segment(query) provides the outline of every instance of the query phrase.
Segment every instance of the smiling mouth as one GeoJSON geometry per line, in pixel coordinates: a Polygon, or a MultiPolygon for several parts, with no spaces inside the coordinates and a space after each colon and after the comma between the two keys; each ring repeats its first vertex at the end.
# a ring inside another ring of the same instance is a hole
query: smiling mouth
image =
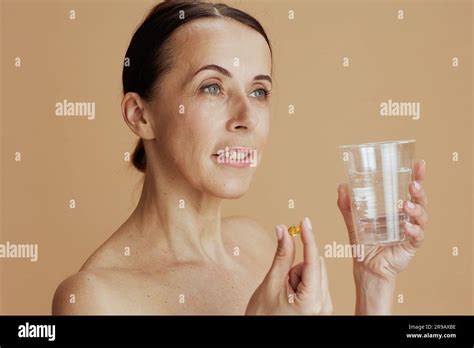
{"type": "Polygon", "coordinates": [[[213,154],[212,156],[218,157],[221,156],[226,159],[233,159],[242,161],[243,160],[247,159],[250,155],[250,150],[247,150],[243,151],[239,150],[237,151],[234,150],[230,151],[226,151],[221,154],[213,154]]]}
{"type": "Polygon", "coordinates": [[[253,166],[252,155],[255,150],[247,147],[237,147],[230,147],[232,148],[227,147],[224,149],[219,151],[211,156],[215,159],[217,163],[223,165],[233,167],[237,167],[239,168],[253,166]]]}

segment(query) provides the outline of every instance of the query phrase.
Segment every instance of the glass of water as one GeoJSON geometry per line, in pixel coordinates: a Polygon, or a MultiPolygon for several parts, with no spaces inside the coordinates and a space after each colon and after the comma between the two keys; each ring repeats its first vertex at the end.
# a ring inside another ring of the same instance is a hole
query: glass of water
{"type": "Polygon", "coordinates": [[[402,140],[398,141],[391,141],[339,146],[349,184],[353,221],[358,244],[377,245],[382,244],[396,244],[404,241],[403,223],[410,218],[404,213],[403,206],[404,202],[411,199],[408,189],[409,184],[412,180],[412,170],[414,162],[415,140],[402,140]]]}

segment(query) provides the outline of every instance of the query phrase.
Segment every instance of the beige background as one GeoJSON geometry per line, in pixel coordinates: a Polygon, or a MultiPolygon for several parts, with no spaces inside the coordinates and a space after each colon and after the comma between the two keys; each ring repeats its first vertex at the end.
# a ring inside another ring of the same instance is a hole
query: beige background
{"type": "MultiPolygon", "coordinates": [[[[336,204],[336,186],[344,177],[337,147],[342,144],[413,138],[417,140],[417,157],[427,161],[427,178],[424,184],[430,199],[430,220],[425,244],[409,268],[398,277],[397,294],[403,294],[405,303],[393,305],[396,314],[473,314],[472,161],[472,63],[473,3],[469,1],[260,1],[224,1],[254,15],[265,27],[274,46],[276,88],[273,94],[273,121],[270,141],[250,191],[242,199],[226,202],[224,213],[245,214],[259,219],[272,235],[275,223],[293,224],[306,215],[312,218],[320,249],[331,242],[346,243],[346,231],[336,204]],[[379,103],[389,100],[421,102],[421,120],[379,116],[379,103]],[[350,58],[350,67],[343,67],[341,59],[346,56],[350,58]],[[288,115],[288,104],[295,104],[295,115],[288,115]],[[459,67],[451,67],[452,57],[459,57],[459,67]],[[296,209],[288,209],[288,199],[295,199],[296,209]],[[404,10],[404,20],[396,19],[399,8],[404,10]],[[295,10],[295,20],[288,20],[289,9],[295,10]],[[459,152],[459,162],[453,162],[451,154],[459,152]],[[452,256],[452,247],[459,247],[459,256],[452,256]]],[[[155,1],[85,1],[2,1],[1,12],[1,231],[0,243],[39,243],[39,261],[1,259],[1,314],[48,314],[54,290],[60,281],[77,270],[85,260],[132,212],[140,192],[140,175],[123,160],[125,152],[133,150],[135,138],[122,121],[120,110],[122,60],[132,33],[155,1]],[[55,117],[54,104],[63,100],[96,102],[96,119],[55,117]],[[14,57],[21,57],[22,67],[14,67],[14,57]],[[23,161],[15,163],[14,154],[21,151],[23,161]],[[69,20],[69,9],[76,10],[76,20],[69,20]],[[69,209],[69,199],[76,199],[76,209],[69,209]]],[[[352,314],[355,298],[350,259],[327,259],[330,287],[336,314],[352,314]]]]}

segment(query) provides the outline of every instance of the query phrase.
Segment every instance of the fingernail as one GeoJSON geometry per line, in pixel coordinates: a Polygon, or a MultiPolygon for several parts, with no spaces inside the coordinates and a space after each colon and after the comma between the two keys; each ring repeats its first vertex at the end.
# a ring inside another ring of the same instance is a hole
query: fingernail
{"type": "Polygon", "coordinates": [[[282,228],[278,225],[277,224],[275,228],[277,237],[278,240],[281,240],[283,236],[283,232],[282,228]]]}
{"type": "Polygon", "coordinates": [[[414,204],[412,202],[408,201],[407,204],[407,205],[409,209],[413,209],[414,208],[414,204]]]}
{"type": "Polygon", "coordinates": [[[421,162],[425,167],[426,165],[426,164],[425,160],[421,160],[421,162]]]}
{"type": "Polygon", "coordinates": [[[406,221],[405,224],[407,228],[407,229],[411,231],[413,226],[412,223],[411,223],[408,221],[406,221]]]}
{"type": "Polygon", "coordinates": [[[312,225],[310,219],[307,217],[305,217],[303,221],[304,225],[305,223],[307,227],[311,230],[312,230],[312,225]]]}
{"type": "Polygon", "coordinates": [[[415,180],[414,185],[414,187],[415,191],[419,191],[421,189],[421,185],[417,182],[415,180]]]}

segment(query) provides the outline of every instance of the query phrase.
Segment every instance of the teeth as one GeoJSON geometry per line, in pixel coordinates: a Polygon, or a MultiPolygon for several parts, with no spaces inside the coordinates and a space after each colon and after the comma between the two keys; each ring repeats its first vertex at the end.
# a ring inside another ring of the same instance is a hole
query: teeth
{"type": "Polygon", "coordinates": [[[227,160],[242,161],[247,157],[249,156],[249,151],[245,150],[239,150],[229,149],[231,150],[222,151],[225,159],[227,160]]]}
{"type": "Polygon", "coordinates": [[[228,156],[234,159],[239,161],[243,160],[246,156],[247,154],[245,152],[237,151],[232,151],[230,155],[228,156]]]}

